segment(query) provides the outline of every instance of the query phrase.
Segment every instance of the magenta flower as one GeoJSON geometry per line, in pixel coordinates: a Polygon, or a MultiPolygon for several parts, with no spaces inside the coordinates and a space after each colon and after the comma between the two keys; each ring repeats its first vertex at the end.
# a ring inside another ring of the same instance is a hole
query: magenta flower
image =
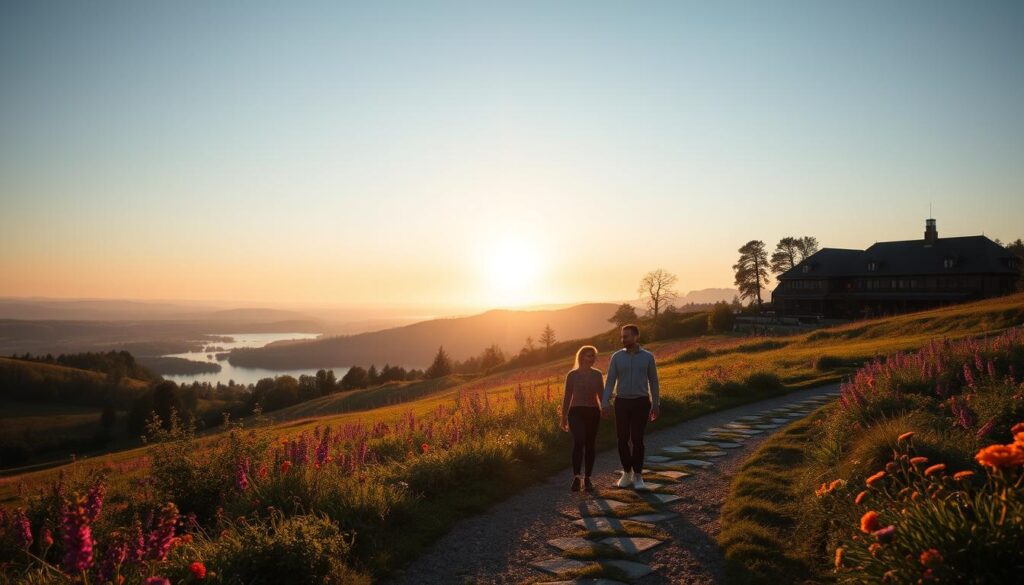
{"type": "Polygon", "coordinates": [[[159,576],[151,576],[144,581],[144,585],[171,585],[169,580],[167,578],[159,576]]]}
{"type": "Polygon", "coordinates": [[[178,520],[178,510],[174,503],[168,502],[161,509],[150,531],[146,536],[146,555],[147,559],[161,560],[165,559],[173,543],[175,527],[178,520]]]}
{"type": "Polygon", "coordinates": [[[15,542],[19,548],[28,549],[34,541],[30,522],[23,510],[19,509],[15,512],[14,519],[14,530],[15,542]]]}
{"type": "Polygon", "coordinates": [[[62,506],[61,515],[61,528],[64,547],[63,568],[68,574],[78,574],[91,566],[93,561],[93,541],[84,499],[78,497],[77,501],[67,502],[62,506]]]}
{"type": "Polygon", "coordinates": [[[249,486],[250,462],[247,457],[243,460],[238,462],[235,475],[236,485],[240,491],[245,491],[249,486]]]}
{"type": "Polygon", "coordinates": [[[88,492],[85,504],[85,510],[87,519],[89,523],[95,522],[99,515],[102,509],[103,501],[105,494],[105,485],[100,481],[96,481],[88,492]]]}

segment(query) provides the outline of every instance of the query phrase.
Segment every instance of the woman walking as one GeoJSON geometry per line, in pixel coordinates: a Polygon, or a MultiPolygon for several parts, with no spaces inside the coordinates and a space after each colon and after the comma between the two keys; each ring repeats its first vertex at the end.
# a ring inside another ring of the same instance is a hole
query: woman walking
{"type": "Polygon", "coordinates": [[[601,395],[603,388],[603,376],[601,371],[593,368],[597,355],[597,347],[586,345],[577,350],[574,368],[566,375],[561,424],[562,430],[571,432],[573,439],[572,462],[574,474],[571,491],[580,491],[581,487],[589,491],[593,490],[591,478],[595,457],[595,442],[601,415],[601,395]],[[585,472],[581,481],[581,471],[585,472]]]}

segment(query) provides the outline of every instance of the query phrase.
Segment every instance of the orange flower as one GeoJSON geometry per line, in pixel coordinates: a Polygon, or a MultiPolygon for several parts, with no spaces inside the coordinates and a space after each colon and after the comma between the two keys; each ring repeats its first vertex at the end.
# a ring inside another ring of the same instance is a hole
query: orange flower
{"type": "Polygon", "coordinates": [[[1015,435],[1020,433],[1024,433],[1024,422],[1019,422],[1010,428],[1011,433],[1015,435]]]}
{"type": "Polygon", "coordinates": [[[975,472],[968,470],[964,470],[966,471],[961,471],[954,474],[953,477],[956,480],[961,480],[969,478],[973,476],[975,472]]]}
{"type": "Polygon", "coordinates": [[[869,488],[886,476],[886,471],[880,471],[867,478],[866,484],[869,488]]]}
{"type": "Polygon", "coordinates": [[[902,434],[897,438],[897,442],[901,442],[909,439],[914,436],[915,433],[912,431],[908,432],[906,432],[902,434]]]}
{"type": "Polygon", "coordinates": [[[837,571],[841,568],[843,560],[845,553],[845,549],[841,547],[838,547],[835,552],[835,557],[834,564],[837,571]]]}
{"type": "Polygon", "coordinates": [[[871,533],[879,529],[880,525],[880,522],[878,513],[874,511],[867,511],[862,517],[860,523],[860,528],[863,533],[871,533]]]}
{"type": "Polygon", "coordinates": [[[918,500],[921,496],[920,492],[916,491],[914,491],[911,496],[911,500],[914,501],[918,500]]]}
{"type": "Polygon", "coordinates": [[[423,443],[421,446],[421,450],[423,454],[427,454],[429,452],[430,448],[430,447],[427,443],[423,443]]]}
{"type": "Polygon", "coordinates": [[[983,465],[995,468],[1016,466],[1024,464],[1024,448],[1017,444],[1005,445],[1000,445],[996,444],[981,449],[975,456],[976,460],[983,465]]]}
{"type": "Polygon", "coordinates": [[[284,460],[281,464],[281,465],[280,469],[282,474],[286,474],[292,466],[292,462],[289,460],[284,460]]]}
{"type": "Polygon", "coordinates": [[[877,557],[878,552],[883,548],[879,543],[873,543],[867,548],[872,557],[877,557]]]}
{"type": "Polygon", "coordinates": [[[205,565],[201,562],[197,561],[190,564],[189,569],[190,571],[197,580],[201,580],[205,579],[207,571],[205,565]]]}
{"type": "Polygon", "coordinates": [[[921,553],[919,559],[921,564],[926,567],[933,567],[942,563],[943,558],[937,549],[931,548],[921,553]]]}
{"type": "Polygon", "coordinates": [[[1014,443],[1017,444],[1024,445],[1024,431],[1022,431],[1014,434],[1014,443]]]}
{"type": "Polygon", "coordinates": [[[845,480],[840,479],[836,479],[831,482],[828,486],[828,491],[832,491],[846,484],[845,480]]]}
{"type": "Polygon", "coordinates": [[[939,473],[945,470],[946,465],[941,463],[940,464],[936,464],[929,467],[925,469],[924,475],[928,476],[939,473]]]}
{"type": "Polygon", "coordinates": [[[866,491],[861,491],[856,497],[854,501],[856,505],[860,505],[862,502],[866,497],[868,492],[865,490],[866,491]]]}
{"type": "Polygon", "coordinates": [[[827,492],[827,486],[824,482],[818,486],[818,487],[815,492],[816,497],[820,497],[824,496],[827,492]]]}
{"type": "Polygon", "coordinates": [[[928,463],[928,457],[918,456],[910,459],[910,463],[914,465],[922,465],[928,463]]]}

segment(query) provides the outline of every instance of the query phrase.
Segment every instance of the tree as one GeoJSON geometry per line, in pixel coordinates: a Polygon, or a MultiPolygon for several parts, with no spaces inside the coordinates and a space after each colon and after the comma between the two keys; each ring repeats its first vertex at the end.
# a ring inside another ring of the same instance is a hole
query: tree
{"type": "MultiPolygon", "coordinates": [[[[1006,249],[1018,257],[1018,265],[1024,265],[1024,240],[1018,238],[1018,239],[1004,246],[1006,249]]],[[[1024,290],[1024,271],[1022,271],[1016,286],[1017,291],[1024,290]]]]}
{"type": "Polygon", "coordinates": [[[337,390],[337,383],[334,371],[333,370],[327,370],[321,369],[316,372],[316,385],[317,391],[320,396],[324,396],[333,393],[337,390]]]}
{"type": "Polygon", "coordinates": [[[371,363],[371,365],[367,371],[367,378],[369,385],[375,385],[379,383],[379,377],[378,372],[375,365],[371,363]]]}
{"type": "Polygon", "coordinates": [[[778,243],[771,257],[771,269],[773,273],[780,274],[792,269],[800,262],[801,256],[802,239],[791,237],[784,237],[778,243]]]}
{"type": "Polygon", "coordinates": [[[652,338],[656,338],[658,329],[660,315],[664,306],[669,303],[677,296],[677,292],[673,288],[678,279],[676,275],[659,268],[646,274],[641,280],[637,292],[644,297],[649,311],[652,316],[652,338]]]}
{"type": "Polygon", "coordinates": [[[817,238],[810,236],[805,236],[799,239],[799,253],[800,253],[798,262],[807,258],[819,251],[820,247],[817,238]]]}
{"type": "Polygon", "coordinates": [[[426,377],[430,379],[439,378],[448,375],[452,372],[452,364],[451,360],[443,348],[443,346],[440,346],[431,365],[426,372],[426,377]]]}
{"type": "Polygon", "coordinates": [[[743,309],[743,305],[739,297],[734,295],[734,296],[730,304],[731,308],[734,312],[738,312],[743,309]]]}
{"type": "Polygon", "coordinates": [[[735,321],[735,316],[732,309],[728,303],[722,301],[715,304],[708,315],[708,328],[718,332],[728,332],[732,331],[735,321]]]}
{"type": "Polygon", "coordinates": [[[735,271],[735,284],[739,289],[741,298],[756,301],[759,311],[763,304],[761,292],[768,282],[768,261],[766,248],[764,242],[759,240],[751,240],[739,249],[740,258],[733,267],[735,271]]]}
{"type": "Polygon", "coordinates": [[[169,430],[171,427],[174,414],[181,415],[182,411],[182,406],[180,398],[178,394],[178,386],[172,381],[162,381],[153,388],[152,409],[160,419],[162,428],[169,430]]]}
{"type": "Polygon", "coordinates": [[[359,366],[352,366],[341,379],[341,385],[343,390],[351,390],[359,388],[364,388],[368,386],[367,370],[359,366]]]}
{"type": "Polygon", "coordinates": [[[490,347],[485,348],[479,359],[479,366],[481,370],[485,371],[502,364],[506,361],[505,355],[500,347],[493,343],[490,347]]]}
{"type": "Polygon", "coordinates": [[[545,351],[550,350],[550,347],[556,342],[555,331],[547,323],[539,339],[540,343],[544,344],[545,351]]]}
{"type": "Polygon", "coordinates": [[[631,304],[623,303],[617,309],[614,315],[607,320],[619,327],[631,323],[635,323],[638,319],[638,317],[635,309],[631,304]]]}

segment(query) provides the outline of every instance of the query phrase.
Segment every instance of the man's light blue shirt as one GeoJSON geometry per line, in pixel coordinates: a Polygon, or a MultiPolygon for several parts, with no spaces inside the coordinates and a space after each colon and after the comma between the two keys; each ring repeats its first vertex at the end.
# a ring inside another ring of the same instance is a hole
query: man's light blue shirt
{"type": "Polygon", "coordinates": [[[659,382],[654,355],[637,344],[635,353],[628,351],[624,348],[617,351],[611,356],[602,398],[602,405],[607,408],[614,388],[618,398],[637,398],[650,396],[652,408],[657,408],[659,404],[659,382]]]}

